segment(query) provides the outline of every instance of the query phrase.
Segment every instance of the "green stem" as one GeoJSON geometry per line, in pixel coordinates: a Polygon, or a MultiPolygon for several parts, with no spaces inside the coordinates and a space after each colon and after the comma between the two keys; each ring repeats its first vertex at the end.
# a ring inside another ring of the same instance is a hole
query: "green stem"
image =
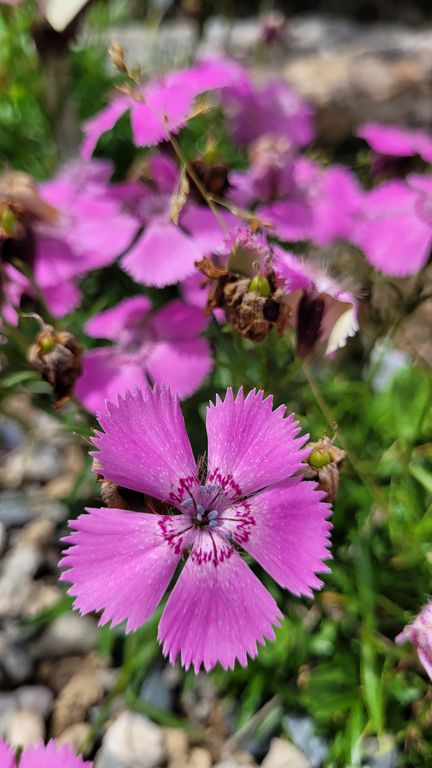
{"type": "Polygon", "coordinates": [[[216,206],[202,183],[197,175],[188,159],[185,156],[176,138],[172,135],[170,135],[170,141],[177,156],[186,168],[190,177],[193,181],[215,217],[224,232],[227,232],[227,227],[216,206]]]}

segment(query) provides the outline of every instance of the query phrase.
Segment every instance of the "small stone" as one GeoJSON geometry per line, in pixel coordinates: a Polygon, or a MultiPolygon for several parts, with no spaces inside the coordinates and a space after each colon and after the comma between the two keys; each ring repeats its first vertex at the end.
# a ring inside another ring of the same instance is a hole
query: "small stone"
{"type": "Polygon", "coordinates": [[[66,743],[76,752],[78,752],[87,739],[91,729],[91,727],[88,723],[80,722],[69,726],[57,737],[56,741],[61,744],[66,743]]]}
{"type": "Polygon", "coordinates": [[[188,765],[188,768],[211,768],[212,764],[212,758],[210,753],[207,749],[200,747],[195,747],[190,753],[187,765],[188,765]]]}
{"type": "Polygon", "coordinates": [[[1,417],[0,422],[0,449],[9,452],[18,448],[24,440],[25,433],[21,425],[13,419],[6,417],[1,417]]]}
{"type": "Polygon", "coordinates": [[[31,744],[36,744],[39,740],[44,738],[45,732],[45,727],[43,719],[40,714],[28,709],[19,709],[12,713],[9,719],[6,730],[5,737],[12,747],[16,748],[20,747],[24,748],[31,744]]]}
{"type": "Polygon", "coordinates": [[[88,653],[96,647],[98,638],[97,625],[91,617],[82,617],[75,613],[67,613],[58,617],[52,622],[39,640],[32,645],[32,653],[35,659],[50,658],[59,658],[63,656],[88,653]]]}
{"type": "Polygon", "coordinates": [[[187,733],[183,730],[176,728],[169,728],[167,727],[163,729],[163,734],[165,749],[169,762],[178,761],[185,758],[188,751],[189,741],[187,733]]]}
{"type": "Polygon", "coordinates": [[[45,686],[39,685],[32,686],[22,686],[15,691],[19,708],[32,711],[38,713],[46,720],[51,712],[53,699],[53,695],[50,689],[45,686]]]}
{"type": "Polygon", "coordinates": [[[26,498],[21,494],[10,492],[3,492],[0,496],[0,521],[6,529],[20,527],[30,522],[33,517],[33,512],[31,507],[26,498]]]}
{"type": "Polygon", "coordinates": [[[18,709],[18,705],[17,698],[14,693],[0,693],[0,734],[4,734],[6,730],[8,722],[12,713],[18,709]]]}
{"type": "Polygon", "coordinates": [[[286,740],[281,738],[274,738],[271,743],[269,751],[262,764],[262,768],[311,768],[311,764],[300,750],[292,744],[286,740]]]}
{"type": "Polygon", "coordinates": [[[23,683],[30,678],[33,670],[33,665],[26,646],[22,646],[12,643],[6,643],[3,648],[0,642],[0,663],[9,682],[15,685],[23,683]]]}
{"type": "Polygon", "coordinates": [[[68,726],[84,721],[91,707],[97,704],[102,700],[104,691],[101,680],[98,656],[95,654],[88,658],[88,662],[81,671],[70,679],[60,692],[54,706],[52,722],[52,729],[54,737],[64,732],[68,726]],[[90,664],[90,659],[93,659],[93,665],[90,664]]]}
{"type": "Polygon", "coordinates": [[[63,595],[61,588],[57,585],[53,584],[48,584],[38,581],[34,581],[31,585],[28,599],[23,608],[23,617],[27,618],[31,618],[36,616],[42,612],[56,605],[61,599],[63,595]]]}
{"type": "Polygon", "coordinates": [[[328,748],[325,741],[319,736],[315,732],[313,720],[309,717],[304,717],[287,715],[282,722],[288,736],[291,740],[305,755],[311,764],[312,768],[318,768],[323,764],[328,752],[328,748]]]}
{"type": "Polygon", "coordinates": [[[6,546],[7,538],[6,528],[3,522],[0,521],[0,556],[4,551],[6,546]]]}
{"type": "Polygon", "coordinates": [[[250,755],[246,755],[246,753],[238,753],[240,754],[233,755],[226,758],[214,765],[214,768],[256,768],[256,763],[250,755]]]}
{"type": "Polygon", "coordinates": [[[130,711],[122,713],[108,729],[103,739],[101,748],[95,760],[95,768],[159,768],[165,759],[162,730],[144,716],[130,711]]]}
{"type": "Polygon", "coordinates": [[[24,527],[17,538],[21,542],[25,542],[33,545],[37,547],[43,547],[51,542],[55,533],[55,526],[53,522],[45,518],[41,518],[37,517],[27,524],[24,527]]]}
{"type": "Polygon", "coordinates": [[[140,691],[140,698],[145,702],[147,702],[161,710],[170,710],[172,705],[173,698],[171,689],[167,684],[162,672],[157,669],[153,669],[144,681],[140,691]]]}

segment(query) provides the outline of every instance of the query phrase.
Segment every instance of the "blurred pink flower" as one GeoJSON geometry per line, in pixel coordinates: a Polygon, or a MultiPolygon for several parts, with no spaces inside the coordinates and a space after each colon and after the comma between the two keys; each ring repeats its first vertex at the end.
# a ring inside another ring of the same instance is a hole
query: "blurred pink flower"
{"type": "Polygon", "coordinates": [[[361,125],[357,131],[357,135],[365,140],[374,151],[383,155],[399,157],[410,157],[417,154],[424,159],[428,163],[432,162],[432,137],[426,131],[419,129],[404,129],[397,126],[370,122],[361,125]]]}
{"type": "MultiPolygon", "coordinates": [[[[81,756],[76,756],[67,744],[57,745],[54,740],[50,740],[46,746],[41,742],[36,745],[29,746],[24,749],[18,761],[19,768],[92,768],[92,763],[84,760],[81,756]]],[[[1,768],[16,768],[16,762],[15,751],[0,738],[0,764],[1,768]]]]}
{"type": "Polygon", "coordinates": [[[401,644],[407,642],[411,642],[417,650],[418,656],[427,673],[432,681],[432,603],[428,603],[411,623],[407,625],[404,629],[396,638],[396,643],[401,644]]]}
{"type": "Polygon", "coordinates": [[[202,93],[225,87],[235,81],[239,71],[239,64],[228,59],[201,60],[193,67],[177,71],[138,87],[132,87],[128,93],[120,92],[115,94],[108,106],[84,124],[83,128],[85,136],[82,146],[82,155],[87,158],[91,156],[101,135],[112,129],[123,114],[129,111],[134,143],[138,146],[152,146],[169,139],[170,133],[177,133],[186,123],[191,112],[194,99],[202,93]]]}
{"type": "Polygon", "coordinates": [[[294,184],[291,194],[287,197],[257,208],[256,213],[260,220],[269,226],[276,236],[285,241],[309,240],[321,246],[329,245],[339,239],[350,240],[364,194],[355,177],[349,170],[341,166],[331,166],[324,168],[307,159],[300,158],[295,162],[293,178],[294,184]]]}
{"type": "Polygon", "coordinates": [[[274,246],[272,265],[278,278],[289,295],[293,310],[292,321],[297,331],[297,353],[304,358],[311,352],[318,341],[326,343],[326,354],[331,355],[346,344],[348,338],[354,336],[358,329],[357,302],[354,296],[339,285],[337,281],[327,274],[324,269],[314,262],[302,260],[278,246],[274,246]]]}
{"type": "MultiPolygon", "coordinates": [[[[51,223],[36,221],[32,223],[24,242],[10,240],[12,247],[19,249],[17,255],[32,273],[34,281],[53,316],[60,317],[73,310],[80,302],[79,280],[90,271],[109,265],[130,245],[139,226],[139,222],[129,214],[122,211],[121,205],[113,196],[108,181],[111,170],[105,161],[93,161],[85,163],[79,162],[65,166],[55,178],[38,184],[38,193],[43,201],[51,205],[56,212],[56,220],[51,223]]],[[[8,280],[17,283],[11,291],[17,305],[22,293],[33,294],[33,289],[29,281],[16,271],[8,274],[8,280]]]]}
{"type": "Polygon", "coordinates": [[[179,300],[173,300],[158,311],[151,313],[151,301],[145,296],[136,296],[122,301],[115,307],[92,317],[85,326],[87,335],[111,340],[114,345],[95,348],[84,354],[82,359],[83,371],[75,386],[75,394],[87,409],[94,413],[102,411],[106,400],[112,400],[116,393],[123,393],[127,389],[146,387],[147,378],[166,385],[181,398],[189,397],[200,387],[212,368],[211,352],[207,341],[197,335],[208,325],[208,320],[200,309],[183,303],[179,300]]]}
{"type": "Polygon", "coordinates": [[[329,570],[323,562],[328,556],[331,508],[313,483],[302,480],[298,473],[308,453],[293,415],[286,417],[284,405],[273,411],[273,399],[253,390],[245,397],[241,389],[235,399],[230,388],[223,401],[218,397],[207,409],[206,422],[208,442],[207,463],[195,462],[177,398],[158,385],[108,403],[99,421],[103,430],[95,437],[97,472],[116,484],[139,492],[165,503],[167,514],[153,514],[115,509],[91,509],[70,524],[73,529],[61,564],[66,570],[60,578],[74,585],[69,590],[80,612],[102,611],[100,624],[127,622],[126,632],[133,631],[152,616],[182,560],[189,555],[164,609],[157,636],[172,664],[180,653],[182,664],[198,672],[202,663],[207,671],[219,662],[224,669],[232,668],[237,660],[245,667],[248,658],[257,655],[257,644],[274,638],[274,629],[283,617],[274,599],[241,557],[239,547],[254,559],[283,587],[298,595],[312,595],[312,590],[323,586],[316,573],[329,570]]]}
{"type": "Polygon", "coordinates": [[[282,80],[271,80],[264,85],[256,86],[247,70],[243,69],[232,85],[224,89],[221,95],[221,100],[230,121],[234,139],[241,145],[246,145],[263,135],[267,134],[283,136],[287,140],[296,148],[304,147],[311,143],[315,134],[312,106],[282,80]]]}
{"type": "Polygon", "coordinates": [[[398,277],[405,277],[418,271],[427,263],[432,245],[432,183],[425,177],[413,176],[404,181],[396,180],[386,182],[366,193],[351,237],[352,241],[361,249],[372,266],[385,274],[398,277]]]}
{"type": "MultiPolygon", "coordinates": [[[[195,262],[222,244],[226,232],[208,206],[187,201],[180,214],[178,225],[171,221],[172,202],[178,176],[178,167],[167,155],[160,154],[150,158],[148,169],[151,184],[133,184],[131,196],[128,201],[127,184],[121,185],[121,194],[124,201],[128,203],[133,214],[144,226],[143,232],[121,260],[121,266],[136,282],[148,286],[162,287],[173,284],[196,273],[195,262]]],[[[236,218],[227,211],[220,211],[219,217],[227,228],[236,218]]]]}
{"type": "Polygon", "coordinates": [[[249,148],[250,165],[247,171],[230,172],[230,187],[229,198],[239,205],[246,208],[253,203],[260,202],[265,202],[284,197],[293,192],[294,184],[294,166],[295,154],[291,142],[285,137],[280,135],[264,134],[254,141],[249,148]]]}

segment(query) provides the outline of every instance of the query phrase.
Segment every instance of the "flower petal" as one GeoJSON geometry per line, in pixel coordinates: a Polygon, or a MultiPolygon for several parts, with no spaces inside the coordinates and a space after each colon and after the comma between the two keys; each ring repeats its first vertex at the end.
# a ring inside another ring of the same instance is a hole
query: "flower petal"
{"type": "Polygon", "coordinates": [[[122,300],[114,307],[92,316],[85,326],[85,332],[92,337],[108,339],[117,341],[125,325],[131,324],[134,325],[143,320],[150,310],[152,305],[150,299],[145,296],[136,296],[122,300]]]}
{"type": "Polygon", "coordinates": [[[241,388],[234,400],[232,389],[228,388],[224,402],[216,396],[216,404],[209,403],[206,422],[208,438],[208,481],[218,479],[234,490],[234,497],[247,495],[266,486],[284,479],[300,469],[308,451],[300,449],[308,439],[307,435],[296,437],[301,429],[292,414],[285,418],[286,407],[282,406],[273,411],[273,397],[264,398],[263,392],[252,390],[245,399],[241,388]]]}
{"type": "Polygon", "coordinates": [[[15,768],[15,754],[11,747],[4,741],[0,737],[0,765],[4,768],[15,768]]]}
{"type": "Polygon", "coordinates": [[[131,106],[134,103],[130,97],[126,95],[121,95],[116,97],[108,105],[95,116],[84,123],[83,128],[85,137],[81,146],[81,154],[84,159],[90,158],[94,150],[101,135],[106,132],[112,129],[119,119],[131,106]]]}
{"type": "MultiPolygon", "coordinates": [[[[50,740],[46,746],[41,741],[36,745],[32,745],[25,748],[21,757],[19,764],[20,768],[92,768],[92,763],[84,760],[81,756],[77,756],[67,744],[57,744],[54,740],[50,740]]],[[[2,768],[8,768],[8,765],[4,766],[2,761],[1,764],[2,768]]]]}
{"type": "Polygon", "coordinates": [[[180,300],[173,300],[153,315],[151,322],[151,326],[155,331],[157,338],[171,341],[191,339],[204,330],[207,326],[209,322],[209,317],[205,315],[203,311],[196,307],[185,303],[180,300]]]}
{"type": "MultiPolygon", "coordinates": [[[[248,509],[248,521],[252,515],[254,525],[248,525],[246,536],[236,535],[237,523],[233,523],[231,529],[234,539],[283,587],[298,595],[312,596],[312,589],[318,589],[323,585],[316,573],[330,570],[322,562],[330,556],[328,549],[331,525],[327,520],[331,512],[331,506],[323,500],[324,494],[316,490],[315,483],[294,477],[284,482],[257,494],[245,502],[248,509]]],[[[230,517],[230,510],[225,510],[221,518],[230,517]]],[[[241,521],[242,505],[239,505],[239,522],[241,521]]],[[[233,506],[232,513],[237,509],[233,506]]]]}
{"type": "Polygon", "coordinates": [[[69,545],[59,565],[67,569],[61,576],[61,580],[72,583],[68,593],[75,597],[74,607],[82,613],[101,610],[100,625],[110,622],[115,625],[127,620],[126,632],[134,630],[151,617],[167,588],[182,554],[182,531],[189,525],[182,515],[166,516],[114,509],[87,509],[87,513],[70,522],[70,526],[76,531],[64,539],[69,545]],[[166,531],[168,525],[170,534],[175,537],[170,544],[166,531]]]}
{"type": "Polygon", "coordinates": [[[121,260],[121,266],[134,280],[145,285],[161,287],[175,283],[188,275],[193,273],[195,269],[195,261],[199,259],[201,255],[193,240],[172,224],[161,222],[154,222],[146,229],[144,233],[121,260]]]}
{"type": "Polygon", "coordinates": [[[156,342],[146,362],[146,369],[153,382],[167,385],[173,394],[177,394],[180,399],[188,397],[197,391],[212,369],[213,362],[209,345],[205,339],[195,338],[169,342],[156,342]]]}
{"type": "Polygon", "coordinates": [[[147,387],[147,381],[144,369],[137,364],[126,364],[117,350],[111,346],[101,348],[95,348],[84,354],[82,358],[82,373],[75,385],[74,394],[87,410],[95,414],[103,412],[106,400],[114,401],[117,394],[123,395],[127,389],[133,391],[147,387]]]}
{"type": "Polygon", "coordinates": [[[119,397],[117,403],[107,403],[105,412],[98,417],[104,432],[96,435],[94,443],[98,450],[94,455],[100,467],[99,471],[103,476],[124,487],[139,491],[158,499],[174,503],[183,496],[184,483],[195,484],[197,470],[178,400],[165,387],[155,386],[153,390],[147,388],[133,394],[127,392],[124,398],[119,397]]]}
{"type": "Polygon", "coordinates": [[[253,658],[257,653],[257,644],[275,637],[273,626],[278,626],[282,617],[274,599],[233,548],[218,535],[201,532],[197,536],[192,551],[167,603],[159,625],[158,639],[163,645],[163,652],[173,664],[179,652],[183,666],[187,669],[192,666],[197,674],[202,663],[207,672],[219,662],[224,669],[233,668],[237,659],[245,667],[248,655],[253,658]]]}

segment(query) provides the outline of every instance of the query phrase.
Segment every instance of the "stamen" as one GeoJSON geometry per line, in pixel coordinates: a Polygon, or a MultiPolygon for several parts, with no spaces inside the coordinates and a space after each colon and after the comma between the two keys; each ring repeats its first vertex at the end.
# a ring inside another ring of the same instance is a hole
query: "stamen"
{"type": "Polygon", "coordinates": [[[180,506],[184,508],[186,508],[190,506],[194,503],[192,498],[187,498],[181,502],[180,506]]]}
{"type": "Polygon", "coordinates": [[[205,513],[205,509],[204,508],[201,504],[197,504],[196,507],[196,516],[198,521],[202,521],[203,517],[205,513]]]}
{"type": "Polygon", "coordinates": [[[217,510],[210,510],[207,515],[208,519],[211,521],[217,519],[219,514],[217,510]]]}

